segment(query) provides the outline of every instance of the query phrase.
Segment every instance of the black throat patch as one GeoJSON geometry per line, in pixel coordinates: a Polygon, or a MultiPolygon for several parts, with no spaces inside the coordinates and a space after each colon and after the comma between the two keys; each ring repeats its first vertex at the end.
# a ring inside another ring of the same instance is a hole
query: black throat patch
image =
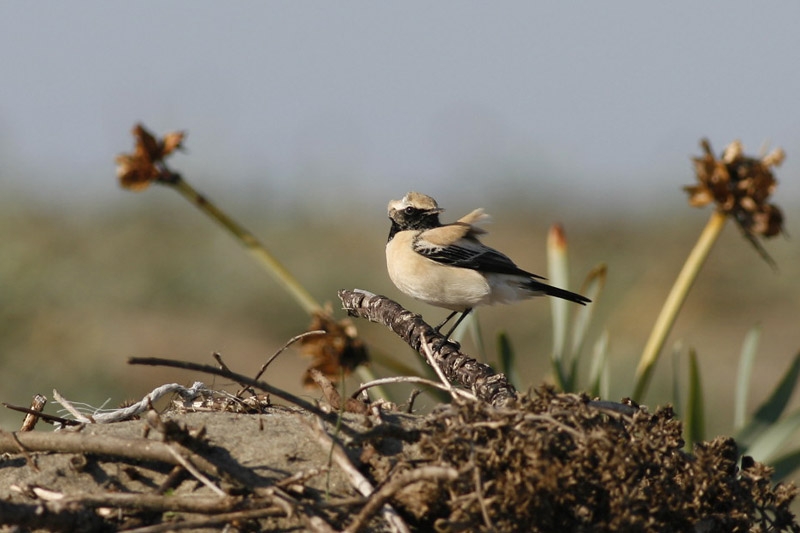
{"type": "Polygon", "coordinates": [[[391,241],[394,236],[400,231],[413,230],[425,230],[435,228],[441,226],[437,212],[432,213],[428,211],[416,209],[397,211],[391,220],[391,225],[388,240],[391,241]]]}

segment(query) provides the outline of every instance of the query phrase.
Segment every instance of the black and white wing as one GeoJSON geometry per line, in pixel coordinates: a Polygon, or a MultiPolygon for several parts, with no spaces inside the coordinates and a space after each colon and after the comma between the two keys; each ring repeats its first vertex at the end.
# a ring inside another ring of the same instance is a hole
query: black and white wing
{"type": "Polygon", "coordinates": [[[499,273],[544,279],[542,277],[520,269],[508,256],[494,249],[483,244],[473,236],[473,227],[466,224],[457,223],[423,231],[415,238],[413,244],[414,251],[429,259],[451,266],[470,269],[488,273],[499,273]]]}

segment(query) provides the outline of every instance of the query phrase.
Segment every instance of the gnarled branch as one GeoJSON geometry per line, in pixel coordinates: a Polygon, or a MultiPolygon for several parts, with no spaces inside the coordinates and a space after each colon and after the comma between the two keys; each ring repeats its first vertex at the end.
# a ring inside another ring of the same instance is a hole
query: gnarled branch
{"type": "Polygon", "coordinates": [[[491,367],[462,353],[458,344],[447,339],[423,321],[422,317],[407,310],[391,299],[362,290],[344,290],[337,291],[345,309],[350,316],[363,318],[385,325],[418,352],[422,353],[424,342],[430,347],[434,362],[438,365],[447,379],[456,384],[469,389],[479,398],[495,406],[501,406],[516,397],[516,391],[504,374],[498,373],[491,367]]]}

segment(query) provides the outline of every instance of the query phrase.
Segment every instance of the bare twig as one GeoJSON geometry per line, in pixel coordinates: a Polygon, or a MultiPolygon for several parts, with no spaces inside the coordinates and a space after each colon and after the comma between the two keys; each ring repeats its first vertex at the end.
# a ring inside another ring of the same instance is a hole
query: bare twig
{"type": "Polygon", "coordinates": [[[414,388],[411,392],[409,396],[406,412],[410,414],[414,411],[413,410],[414,403],[417,397],[422,391],[419,389],[414,388]]]}
{"type": "Polygon", "coordinates": [[[53,394],[54,399],[64,407],[78,422],[85,423],[95,423],[94,419],[90,416],[88,417],[81,413],[77,408],[73,406],[71,402],[62,397],[58,391],[54,389],[53,394]]]}
{"type": "Polygon", "coordinates": [[[0,438],[8,435],[8,444],[14,447],[14,450],[9,450],[3,453],[21,453],[25,458],[27,463],[34,471],[39,472],[40,470],[34,458],[30,454],[24,445],[20,442],[18,434],[14,433],[7,433],[0,430],[0,438]]]}
{"type": "Polygon", "coordinates": [[[289,347],[296,342],[302,339],[310,336],[327,334],[325,330],[311,330],[313,331],[308,331],[293,337],[276,352],[264,363],[254,378],[256,380],[260,379],[268,366],[289,347]]]}
{"type": "Polygon", "coordinates": [[[310,368],[307,373],[321,389],[326,399],[334,410],[339,411],[343,407],[345,412],[364,414],[368,412],[368,405],[352,397],[345,398],[343,405],[341,396],[331,381],[321,372],[314,368],[310,368]]]}
{"type": "Polygon", "coordinates": [[[458,472],[455,468],[432,466],[425,466],[398,475],[392,478],[377,491],[370,496],[366,504],[344,532],[351,533],[356,533],[365,527],[370,517],[382,507],[399,491],[409,485],[421,481],[453,481],[458,478],[458,472]]]}
{"type": "Polygon", "coordinates": [[[39,415],[33,413],[41,413],[47,402],[47,398],[41,394],[36,394],[33,399],[31,405],[30,410],[23,421],[20,431],[32,431],[39,420],[39,415]]]}
{"type": "MultiPolygon", "coordinates": [[[[475,399],[474,395],[462,389],[453,389],[452,386],[447,386],[435,381],[417,376],[393,376],[374,380],[363,384],[358,388],[356,392],[351,395],[351,398],[355,398],[364,391],[376,386],[399,383],[413,383],[420,384],[446,391],[453,391],[454,393],[466,398],[475,399]]],[[[421,392],[419,389],[415,389],[416,393],[415,396],[421,392]]]]}
{"type": "Polygon", "coordinates": [[[218,496],[223,497],[227,494],[223,490],[218,487],[209,479],[198,470],[194,465],[175,450],[173,446],[168,446],[167,450],[183,468],[184,468],[193,476],[218,496]]]}
{"type": "Polygon", "coordinates": [[[493,524],[486,503],[483,492],[483,488],[481,476],[481,470],[476,463],[476,454],[474,448],[471,453],[472,457],[471,461],[472,465],[474,480],[476,490],[475,490],[480,507],[485,526],[486,526],[490,532],[496,529],[493,524]]]}
{"type": "Polygon", "coordinates": [[[455,400],[460,395],[472,400],[476,400],[475,395],[463,390],[454,388],[445,375],[443,370],[440,367],[435,357],[432,346],[426,339],[424,334],[422,334],[420,347],[421,351],[425,358],[427,363],[434,369],[441,382],[445,388],[455,400]]]}
{"type": "Polygon", "coordinates": [[[158,512],[179,512],[213,514],[224,513],[233,511],[257,508],[261,509],[270,507],[277,510],[270,498],[254,499],[245,499],[241,497],[222,495],[221,497],[196,495],[186,496],[172,494],[168,496],[154,494],[107,492],[99,494],[91,493],[72,494],[59,502],[65,507],[78,506],[92,508],[108,507],[158,512]]]}
{"type": "Polygon", "coordinates": [[[74,420],[52,415],[46,413],[35,411],[26,407],[16,406],[2,401],[2,405],[9,409],[37,416],[39,418],[48,423],[55,424],[59,424],[62,426],[77,426],[83,423],[74,420]]]}
{"type": "Polygon", "coordinates": [[[213,351],[212,356],[217,363],[219,364],[222,369],[227,370],[231,370],[229,368],[224,361],[223,362],[222,355],[218,352],[214,352],[213,351]]]}
{"type": "MultiPolygon", "coordinates": [[[[283,399],[295,405],[332,423],[338,422],[336,414],[328,413],[307,401],[297,396],[261,381],[256,380],[244,375],[211,366],[185,361],[180,361],[158,358],[130,358],[127,363],[135,365],[164,366],[189,370],[221,376],[261,390],[269,394],[283,399]]],[[[350,435],[358,433],[343,423],[340,430],[350,435]]]]}
{"type": "Polygon", "coordinates": [[[302,484],[311,479],[327,472],[328,468],[314,468],[304,471],[299,471],[275,483],[275,487],[286,488],[299,484],[302,484]]]}
{"type": "MultiPolygon", "coordinates": [[[[317,424],[312,427],[318,440],[323,448],[332,450],[332,458],[349,479],[352,486],[361,494],[366,497],[370,496],[376,491],[367,478],[353,465],[342,448],[325,430],[321,420],[317,419],[317,424]]],[[[408,527],[397,512],[389,504],[381,504],[383,517],[393,530],[403,533],[410,533],[408,527]]]]}
{"type": "Polygon", "coordinates": [[[448,340],[423,321],[420,315],[409,312],[397,303],[383,296],[358,289],[354,290],[340,290],[338,294],[344,308],[350,316],[364,318],[374,322],[380,323],[389,328],[419,353],[422,353],[423,335],[436,349],[432,350],[434,363],[432,366],[440,368],[447,380],[469,389],[480,399],[486,401],[495,406],[502,406],[516,397],[516,391],[503,374],[498,373],[488,365],[479,362],[461,352],[458,344],[448,340]]]}
{"type": "MultiPolygon", "coordinates": [[[[157,461],[174,465],[180,464],[169,449],[169,444],[152,440],[139,438],[123,438],[104,435],[91,435],[80,433],[49,433],[37,432],[11,433],[0,430],[0,453],[18,453],[21,446],[28,452],[88,453],[149,461],[157,461]]],[[[217,467],[204,458],[196,454],[189,455],[193,463],[201,471],[214,475],[218,474],[217,467]]]]}
{"type": "Polygon", "coordinates": [[[174,521],[169,521],[154,525],[131,529],[123,530],[126,533],[157,533],[184,530],[198,530],[215,527],[237,521],[241,521],[252,520],[272,516],[281,516],[285,514],[283,510],[277,507],[268,507],[270,508],[239,511],[191,520],[174,521]]]}

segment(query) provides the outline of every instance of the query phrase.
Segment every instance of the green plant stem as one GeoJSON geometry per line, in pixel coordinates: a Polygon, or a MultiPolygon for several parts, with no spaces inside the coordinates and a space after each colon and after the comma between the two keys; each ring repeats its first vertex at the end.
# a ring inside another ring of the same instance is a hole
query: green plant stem
{"type": "Polygon", "coordinates": [[[715,210],[712,214],[677,278],[666,300],[658,317],[642,354],[636,372],[634,392],[632,396],[635,401],[640,401],[648,385],[652,370],[682,306],[701,268],[724,226],[727,218],[725,214],[715,210]]]}
{"type": "Polygon", "coordinates": [[[271,254],[257,238],[220,210],[205,197],[198,192],[179,176],[173,175],[173,179],[167,183],[172,186],[189,201],[231,233],[235,238],[239,240],[262,267],[273,275],[276,279],[294,298],[303,309],[310,315],[322,310],[321,306],[281,263],[271,254]]]}
{"type": "MultiPolygon", "coordinates": [[[[322,311],[322,307],[296,279],[265,247],[255,236],[219,209],[209,200],[188,184],[183,178],[176,174],[172,174],[169,181],[163,182],[173,187],[190,202],[227,230],[244,245],[247,250],[263,268],[273,275],[280,285],[286,289],[309,315],[322,311]]],[[[375,379],[374,373],[364,365],[360,365],[356,370],[360,380],[365,381],[371,381],[375,379]]],[[[381,398],[388,398],[386,391],[381,387],[375,387],[372,393],[381,398]]]]}

